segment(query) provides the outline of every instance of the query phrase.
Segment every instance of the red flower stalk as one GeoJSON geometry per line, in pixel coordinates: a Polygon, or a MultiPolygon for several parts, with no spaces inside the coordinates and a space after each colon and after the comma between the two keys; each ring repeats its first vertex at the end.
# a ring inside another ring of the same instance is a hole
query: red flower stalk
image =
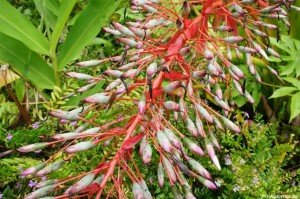
{"type": "MultiPolygon", "coordinates": [[[[279,31],[276,25],[264,23],[262,19],[266,17],[279,18],[287,18],[286,14],[281,7],[292,5],[293,1],[276,0],[269,4],[265,1],[259,0],[239,0],[233,1],[211,0],[182,1],[176,4],[172,1],[146,0],[132,0],[131,13],[143,13],[144,18],[122,24],[113,22],[113,28],[103,28],[108,33],[117,36],[116,40],[125,45],[125,52],[121,55],[102,60],[83,61],[76,64],[81,67],[94,66],[110,61],[115,63],[100,76],[96,77],[79,73],[67,72],[68,76],[81,80],[88,80],[87,84],[76,92],[84,92],[105,78],[109,81],[102,92],[85,98],[83,102],[91,104],[84,110],[65,111],[57,110],[50,113],[54,117],[66,120],[80,120],[87,123],[73,132],[59,134],[53,137],[58,142],[66,142],[62,150],[69,155],[65,160],[69,162],[75,153],[114,142],[118,147],[111,160],[103,159],[92,172],[83,176],[76,176],[53,185],[55,194],[59,189],[67,189],[64,194],[55,198],[67,198],[71,195],[78,193],[78,197],[93,196],[97,199],[101,198],[102,191],[107,191],[107,198],[114,193],[120,198],[125,198],[125,194],[122,188],[123,176],[127,175],[132,181],[134,198],[151,198],[151,194],[135,162],[138,155],[133,149],[140,143],[139,155],[146,165],[158,164],[158,179],[161,187],[167,182],[171,184],[173,193],[180,195],[175,183],[179,182],[182,186],[187,198],[195,198],[190,187],[187,182],[183,173],[196,179],[210,189],[216,189],[213,178],[205,168],[199,163],[205,154],[200,145],[205,146],[206,152],[217,170],[221,168],[214,146],[220,149],[217,139],[217,133],[211,131],[216,127],[217,131],[230,130],[241,133],[240,127],[225,116],[229,113],[234,114],[234,103],[232,99],[232,92],[234,87],[250,104],[254,103],[251,93],[245,89],[245,77],[261,83],[260,77],[252,61],[252,57],[260,56],[267,61],[269,56],[281,57],[269,47],[269,37],[266,30],[279,31]],[[88,120],[84,118],[87,112],[93,111],[97,107],[116,109],[114,102],[123,100],[135,102],[134,112],[120,113],[126,116],[116,120],[107,119],[108,123],[102,126],[94,122],[95,118],[88,120]],[[244,54],[251,76],[233,63],[233,51],[240,60],[244,54]],[[178,114],[183,118],[181,122],[187,129],[179,131],[173,121],[179,121],[178,114]],[[187,155],[187,148],[197,155],[197,161],[187,155]],[[150,162],[154,153],[160,156],[159,163],[150,162]],[[70,189],[66,184],[72,179],[75,183],[70,189]],[[108,180],[114,185],[111,189],[106,188],[108,180]],[[140,94],[139,98],[131,97],[133,92],[140,94]],[[101,176],[101,180],[92,182],[97,176],[101,176]],[[211,104],[218,105],[217,109],[212,108],[211,104]],[[170,112],[174,112],[174,120],[170,116],[170,112]],[[96,127],[87,128],[88,123],[96,127]],[[121,123],[128,122],[124,127],[121,123]]],[[[60,168],[61,164],[57,167],[34,168],[24,173],[42,176],[60,168]]],[[[265,68],[277,76],[277,72],[269,67],[265,68]]],[[[54,155],[47,164],[56,156],[54,155]]]]}

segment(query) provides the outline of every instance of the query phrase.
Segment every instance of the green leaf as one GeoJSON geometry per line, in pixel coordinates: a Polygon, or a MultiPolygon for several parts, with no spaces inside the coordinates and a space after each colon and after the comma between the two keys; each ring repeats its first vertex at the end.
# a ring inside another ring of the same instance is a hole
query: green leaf
{"type": "Polygon", "coordinates": [[[291,110],[290,123],[291,121],[291,120],[298,116],[300,113],[300,102],[299,104],[300,98],[300,92],[296,93],[296,94],[292,96],[291,100],[291,104],[290,106],[291,110]]]}
{"type": "Polygon", "coordinates": [[[34,25],[19,12],[5,0],[0,0],[0,5],[1,9],[0,16],[0,32],[1,32],[24,43],[26,46],[35,51],[42,54],[49,55],[49,47],[50,47],[49,43],[42,33],[38,31],[34,25]]]}
{"type": "Polygon", "coordinates": [[[52,34],[50,41],[50,51],[55,53],[56,47],[62,32],[65,26],[66,21],[67,21],[72,10],[76,2],[76,0],[69,0],[67,1],[62,1],[61,4],[59,8],[57,22],[52,34]]]}
{"type": "Polygon", "coordinates": [[[38,54],[31,50],[26,46],[19,41],[0,32],[0,61],[4,63],[9,63],[11,68],[15,71],[22,77],[30,82],[40,90],[45,89],[52,89],[55,83],[54,73],[52,69],[38,54]]]}
{"type": "Polygon", "coordinates": [[[46,25],[52,29],[54,29],[55,25],[56,25],[57,17],[58,12],[59,4],[57,0],[34,0],[35,5],[38,11],[45,22],[46,25]]]}
{"type": "Polygon", "coordinates": [[[283,97],[292,93],[293,92],[298,90],[297,88],[293,87],[284,87],[280,88],[274,91],[274,92],[270,98],[274,98],[283,97]]]}
{"type": "Polygon", "coordinates": [[[59,70],[62,70],[65,66],[67,64],[76,57],[85,46],[89,44],[92,40],[99,32],[101,28],[104,24],[106,19],[114,12],[121,0],[114,1],[100,0],[95,0],[91,1],[83,11],[75,22],[66,38],[65,42],[62,45],[61,49],[58,54],[58,62],[59,70]]]}
{"type": "Polygon", "coordinates": [[[282,79],[290,83],[299,89],[300,89],[300,80],[297,79],[292,77],[286,77],[282,78],[282,79]]]}
{"type": "Polygon", "coordinates": [[[101,90],[105,82],[106,81],[101,81],[92,88],[89,90],[80,94],[75,95],[77,96],[71,96],[73,97],[69,98],[69,101],[64,105],[67,106],[77,106],[80,102],[80,101],[88,96],[95,94],[99,92],[99,90],[101,90]]]}

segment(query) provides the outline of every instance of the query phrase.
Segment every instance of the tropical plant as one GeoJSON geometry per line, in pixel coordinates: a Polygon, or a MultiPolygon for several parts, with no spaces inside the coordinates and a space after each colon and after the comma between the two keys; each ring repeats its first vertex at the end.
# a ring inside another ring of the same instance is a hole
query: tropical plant
{"type": "MultiPolygon", "coordinates": [[[[182,198],[181,193],[185,193],[185,198],[194,198],[191,187],[185,177],[187,176],[198,181],[211,190],[218,188],[209,171],[202,166],[206,161],[213,162],[212,170],[221,168],[215,149],[220,149],[217,139],[217,132],[230,131],[241,133],[247,130],[239,128],[240,124],[234,120],[236,109],[234,92],[244,97],[248,103],[255,104],[252,96],[255,91],[255,84],[262,81],[258,71],[251,61],[254,56],[261,56],[265,60],[269,59],[266,50],[271,56],[280,57],[269,45],[269,37],[266,30],[279,31],[276,25],[265,23],[263,18],[287,19],[285,7],[289,8],[293,1],[266,2],[261,0],[223,1],[219,0],[179,1],[133,0],[130,12],[136,14],[132,21],[126,21],[124,26],[116,21],[112,23],[113,28],[103,28],[107,32],[116,36],[119,43],[124,44],[124,49],[120,55],[100,60],[83,61],[76,64],[80,67],[90,67],[112,62],[111,67],[97,76],[68,71],[67,76],[87,82],[85,85],[77,90],[78,94],[91,88],[101,81],[106,83],[105,91],[86,97],[83,102],[88,104],[69,111],[61,110],[53,110],[49,114],[64,123],[76,121],[81,125],[72,132],[59,132],[47,141],[18,148],[20,152],[30,152],[50,147],[59,147],[58,152],[42,163],[26,169],[20,174],[36,177],[46,176],[58,170],[76,157],[77,153],[94,149],[98,164],[89,171],[59,179],[53,179],[39,183],[36,190],[24,197],[25,199],[38,198],[48,195],[55,195],[59,198],[78,197],[92,197],[98,199],[102,197],[129,198],[152,198],[143,174],[138,164],[140,158],[144,165],[157,166],[157,177],[160,187],[169,186],[174,198],[182,198]],[[231,62],[233,53],[240,59],[245,56],[246,66],[236,66],[231,62]],[[105,120],[98,120],[101,116],[116,111],[115,115],[105,120]],[[110,149],[106,154],[102,154],[103,148],[109,145],[110,149]],[[129,191],[128,183],[132,183],[132,195],[129,191]],[[126,104],[126,109],[121,108],[121,104],[126,104]],[[151,162],[152,158],[158,162],[151,162]],[[200,159],[196,156],[205,156],[200,159]],[[205,157],[206,152],[209,158],[205,157]]],[[[66,47],[62,46],[58,59],[58,68],[63,67],[74,55],[70,56],[72,49],[68,46],[77,44],[68,43],[66,38],[66,47]]],[[[267,68],[276,74],[273,68],[267,68]]],[[[76,33],[70,35],[76,38],[76,33]]],[[[86,21],[88,16],[84,16],[86,21]]]]}

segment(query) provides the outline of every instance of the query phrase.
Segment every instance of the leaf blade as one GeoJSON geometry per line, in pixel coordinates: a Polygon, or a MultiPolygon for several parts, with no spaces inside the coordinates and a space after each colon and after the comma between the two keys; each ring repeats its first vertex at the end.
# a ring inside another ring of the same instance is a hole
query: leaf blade
{"type": "Polygon", "coordinates": [[[296,93],[296,94],[292,96],[291,101],[291,106],[290,104],[291,112],[290,119],[289,123],[290,122],[296,117],[300,114],[300,102],[299,104],[300,96],[300,92],[296,93]]]}
{"type": "Polygon", "coordinates": [[[268,98],[276,98],[283,97],[287,95],[292,93],[293,92],[298,90],[297,88],[293,87],[283,87],[281,88],[280,88],[274,91],[273,94],[268,98]]]}
{"type": "Polygon", "coordinates": [[[59,70],[62,70],[66,64],[76,57],[84,47],[90,43],[93,38],[97,35],[100,29],[104,24],[106,18],[114,12],[120,2],[120,0],[113,2],[105,0],[95,0],[89,2],[88,6],[83,11],[75,22],[72,28],[65,41],[62,45],[61,49],[58,54],[58,60],[59,70]]]}

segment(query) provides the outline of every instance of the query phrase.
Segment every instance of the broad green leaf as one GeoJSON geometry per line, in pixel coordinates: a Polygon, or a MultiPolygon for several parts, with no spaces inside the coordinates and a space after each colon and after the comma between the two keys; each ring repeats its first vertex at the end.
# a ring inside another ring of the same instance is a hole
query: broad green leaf
{"type": "Polygon", "coordinates": [[[5,0],[0,0],[0,32],[1,32],[24,43],[26,46],[35,51],[42,54],[49,55],[49,47],[50,47],[49,43],[42,33],[37,30],[35,26],[18,11],[5,0]]]}
{"type": "Polygon", "coordinates": [[[83,94],[77,94],[76,96],[72,96],[72,97],[68,99],[70,100],[64,105],[67,106],[77,106],[81,101],[82,100],[88,96],[98,93],[102,88],[105,82],[106,81],[102,81],[100,82],[94,86],[94,87],[87,91],[82,93],[83,94]]]}
{"type": "Polygon", "coordinates": [[[290,83],[296,87],[300,90],[300,80],[297,79],[292,77],[286,77],[282,78],[282,79],[290,83]]]}
{"type": "Polygon", "coordinates": [[[52,89],[55,84],[54,72],[50,66],[35,52],[31,50],[26,46],[19,41],[0,32],[0,62],[6,63],[10,64],[10,67],[15,71],[22,77],[31,83],[40,90],[45,89],[52,89]]]}
{"type": "Polygon", "coordinates": [[[274,92],[270,98],[274,98],[283,97],[288,95],[294,92],[295,91],[299,90],[298,89],[294,87],[283,87],[281,88],[280,88],[274,91],[274,92]]]}
{"type": "Polygon", "coordinates": [[[90,43],[93,38],[98,34],[101,28],[104,24],[106,20],[115,10],[120,2],[120,0],[115,1],[101,0],[94,0],[89,2],[87,6],[80,15],[75,22],[66,38],[65,42],[62,45],[61,49],[58,54],[58,62],[59,70],[62,70],[65,66],[67,64],[77,56],[84,47],[90,43]]]}
{"type": "Polygon", "coordinates": [[[291,110],[290,123],[291,121],[291,120],[298,116],[300,113],[300,102],[299,104],[300,98],[300,92],[296,93],[296,94],[292,96],[291,100],[291,104],[290,106],[291,110]]]}
{"type": "Polygon", "coordinates": [[[50,51],[54,53],[56,49],[56,47],[62,32],[65,26],[66,21],[67,21],[72,10],[76,2],[76,0],[71,0],[65,1],[67,0],[63,1],[62,1],[59,8],[57,22],[52,34],[50,41],[50,51]]]}
{"type": "Polygon", "coordinates": [[[55,25],[56,25],[57,17],[58,12],[59,4],[57,0],[34,0],[35,5],[38,11],[45,22],[45,23],[49,28],[54,29],[55,25]]]}

